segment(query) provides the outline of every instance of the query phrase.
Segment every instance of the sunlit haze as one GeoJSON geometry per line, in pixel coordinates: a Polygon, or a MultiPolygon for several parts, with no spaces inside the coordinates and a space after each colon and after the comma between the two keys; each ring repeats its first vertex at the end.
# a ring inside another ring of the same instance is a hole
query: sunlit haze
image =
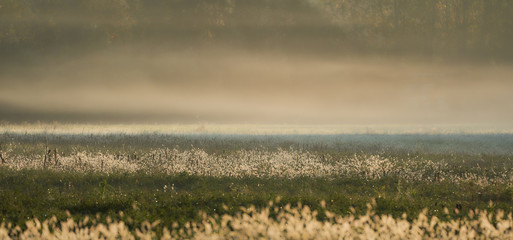
{"type": "MultiPolygon", "coordinates": [[[[421,2],[434,11],[422,11],[422,6],[403,4],[400,8],[387,1],[253,1],[212,1],[114,1],[106,2],[84,1],[80,6],[69,3],[42,4],[37,1],[0,2],[0,47],[2,65],[0,69],[0,119],[12,122],[115,122],[295,124],[469,124],[493,126],[503,126],[513,122],[513,75],[511,42],[513,34],[509,23],[503,18],[489,16],[484,3],[464,4],[456,1],[449,7],[437,3],[443,1],[421,2]]],[[[513,7],[504,7],[498,14],[508,14],[513,7]]]]}

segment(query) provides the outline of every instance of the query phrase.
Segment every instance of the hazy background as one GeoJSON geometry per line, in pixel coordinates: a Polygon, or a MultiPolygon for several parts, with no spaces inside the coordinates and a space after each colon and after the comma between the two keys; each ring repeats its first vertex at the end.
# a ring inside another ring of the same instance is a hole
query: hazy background
{"type": "Polygon", "coordinates": [[[88,122],[179,122],[327,124],[472,124],[507,125],[513,122],[513,1],[502,0],[262,0],[0,0],[0,120],[12,122],[37,121],[88,122]]]}

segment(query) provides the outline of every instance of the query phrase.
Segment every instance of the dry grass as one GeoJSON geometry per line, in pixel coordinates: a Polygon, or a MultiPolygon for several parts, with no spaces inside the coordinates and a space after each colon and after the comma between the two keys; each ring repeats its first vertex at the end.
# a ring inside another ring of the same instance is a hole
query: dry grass
{"type": "Polygon", "coordinates": [[[405,215],[399,219],[388,215],[378,216],[372,210],[376,203],[368,204],[368,210],[365,215],[359,216],[352,214],[345,216],[336,215],[328,211],[325,212],[329,219],[320,222],[316,217],[318,212],[312,210],[307,206],[299,205],[296,209],[287,204],[284,208],[273,207],[273,202],[270,202],[268,208],[258,209],[254,207],[242,208],[242,212],[236,215],[208,216],[204,213],[202,222],[190,222],[181,227],[174,223],[171,229],[165,228],[160,234],[153,230],[159,225],[159,221],[151,223],[146,222],[138,229],[131,232],[124,222],[108,220],[108,224],[98,224],[95,219],[91,220],[87,218],[79,222],[75,222],[71,218],[66,221],[58,222],[55,218],[42,222],[36,219],[27,221],[27,230],[22,230],[18,226],[2,223],[0,227],[0,239],[153,239],[157,238],[166,239],[180,239],[184,238],[201,239],[509,239],[513,238],[513,218],[511,214],[507,215],[500,211],[494,214],[477,210],[471,211],[467,218],[445,221],[441,221],[436,217],[431,217],[426,214],[427,210],[422,211],[413,221],[407,221],[405,215]]]}
{"type": "Polygon", "coordinates": [[[182,150],[163,148],[140,154],[128,154],[124,155],[99,152],[77,152],[63,156],[57,155],[54,150],[49,154],[36,154],[32,155],[18,154],[9,154],[9,161],[1,166],[12,170],[35,169],[48,169],[83,173],[100,172],[111,174],[118,173],[125,173],[144,172],[148,174],[161,173],[172,175],[187,173],[192,175],[222,177],[234,177],[238,178],[251,177],[282,177],[287,178],[310,177],[352,177],[364,179],[380,179],[384,177],[398,177],[407,181],[421,181],[432,182],[445,181],[455,183],[467,182],[471,181],[478,185],[485,186],[496,184],[510,184],[513,179],[513,172],[507,169],[490,169],[473,166],[464,171],[446,162],[413,157],[405,159],[392,159],[378,155],[355,155],[351,157],[335,157],[328,154],[321,154],[292,149],[280,149],[276,151],[258,150],[240,150],[232,152],[226,155],[210,154],[201,149],[182,150]]]}

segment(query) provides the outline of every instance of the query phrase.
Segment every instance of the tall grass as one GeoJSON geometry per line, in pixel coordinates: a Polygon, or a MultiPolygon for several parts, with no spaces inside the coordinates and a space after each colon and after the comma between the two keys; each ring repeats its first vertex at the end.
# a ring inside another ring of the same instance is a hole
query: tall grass
{"type": "Polygon", "coordinates": [[[483,167],[478,164],[470,165],[456,164],[452,161],[426,159],[421,157],[409,156],[404,159],[383,157],[378,155],[355,154],[351,156],[339,156],[326,153],[316,153],[300,150],[279,148],[275,151],[261,150],[239,150],[223,154],[208,153],[202,149],[194,148],[187,150],[162,148],[152,150],[148,152],[139,152],[123,154],[118,153],[90,152],[82,151],[64,155],[57,155],[56,150],[49,150],[50,154],[46,153],[36,154],[16,154],[9,151],[9,161],[1,165],[12,170],[35,169],[51,169],[59,171],[82,172],[80,173],[100,172],[109,174],[143,172],[147,174],[163,173],[171,175],[184,174],[219,177],[234,177],[238,178],[251,177],[269,178],[274,177],[294,178],[305,177],[326,177],[330,178],[345,177],[368,179],[380,179],[386,177],[396,177],[408,181],[420,181],[433,182],[446,181],[456,183],[470,181],[483,186],[495,184],[511,184],[513,179],[513,173],[506,162],[488,167],[483,167]]]}
{"type": "Polygon", "coordinates": [[[443,221],[434,216],[427,216],[427,210],[423,211],[412,221],[406,220],[406,216],[397,218],[387,215],[378,216],[372,210],[376,203],[368,204],[367,214],[362,215],[350,214],[346,216],[340,216],[325,210],[326,220],[317,220],[318,211],[313,211],[307,206],[292,207],[288,205],[282,208],[274,207],[271,201],[268,207],[260,209],[254,207],[244,208],[238,215],[220,215],[208,216],[204,213],[201,222],[189,222],[183,226],[174,223],[170,228],[164,227],[162,232],[158,232],[153,229],[159,225],[159,220],[152,223],[146,222],[138,229],[131,231],[124,222],[108,220],[107,224],[97,223],[95,219],[87,218],[77,222],[70,218],[66,221],[58,222],[56,218],[40,222],[37,218],[27,221],[27,230],[22,230],[18,226],[2,223],[0,227],[0,239],[9,239],[13,238],[26,239],[154,239],[158,237],[162,239],[181,239],[185,238],[200,239],[509,239],[513,238],[513,218],[511,213],[506,216],[503,212],[490,213],[478,210],[471,211],[466,218],[443,221]]]}

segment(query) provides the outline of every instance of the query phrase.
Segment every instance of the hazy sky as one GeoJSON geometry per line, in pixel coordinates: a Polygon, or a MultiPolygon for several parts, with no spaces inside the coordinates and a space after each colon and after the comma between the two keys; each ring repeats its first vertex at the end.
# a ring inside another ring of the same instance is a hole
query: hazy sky
{"type": "Polygon", "coordinates": [[[513,120],[512,82],[513,68],[506,66],[460,64],[448,65],[410,61],[366,59],[331,59],[238,52],[185,51],[144,54],[119,50],[94,53],[73,60],[49,62],[35,66],[12,69],[1,76],[0,102],[13,111],[17,109],[45,113],[108,115],[145,116],[150,119],[185,121],[312,123],[504,123],[513,120]]]}
{"type": "MultiPolygon", "coordinates": [[[[224,15],[208,18],[215,22],[204,28],[198,19],[185,21],[183,28],[166,33],[176,37],[155,37],[159,30],[148,30],[148,39],[142,37],[120,45],[96,47],[82,51],[69,53],[70,44],[84,39],[66,39],[67,49],[57,46],[49,53],[34,53],[25,51],[24,56],[12,61],[6,57],[1,59],[4,66],[0,68],[0,120],[19,121],[53,120],[62,121],[116,120],[131,121],[261,123],[399,124],[403,123],[422,124],[467,123],[492,124],[505,124],[513,122],[513,68],[509,63],[488,61],[463,61],[461,57],[454,61],[431,61],[421,57],[383,56],[376,54],[331,54],[323,48],[326,42],[338,40],[338,33],[329,35],[329,39],[325,41],[315,34],[327,35],[333,27],[339,28],[356,20],[344,20],[343,15],[323,17],[317,15],[327,1],[305,1],[309,4],[290,11],[254,6],[262,11],[230,25],[234,29],[256,28],[223,35],[225,44],[227,39],[239,44],[232,46],[209,40],[216,37],[211,25],[229,25],[224,15]],[[194,37],[195,44],[187,44],[188,29],[201,29],[205,42],[194,37]],[[161,42],[172,38],[174,42],[168,46],[161,42]],[[290,50],[288,42],[297,50],[290,50]],[[290,14],[282,18],[279,13],[290,14]]],[[[92,20],[71,21],[64,13],[60,18],[51,18],[63,26],[67,23],[74,29],[92,20]]],[[[169,26],[169,19],[153,17],[148,25],[161,30],[169,26]]],[[[235,14],[237,7],[228,1],[227,6],[235,9],[222,8],[216,14],[235,14]]],[[[48,21],[49,16],[42,13],[23,24],[48,21]]],[[[56,37],[45,42],[57,42],[64,37],[56,37]]],[[[183,14],[182,19],[188,19],[195,15],[183,14]]],[[[19,22],[14,14],[10,21],[19,22]]],[[[63,27],[57,31],[72,31],[63,27]]]]}

